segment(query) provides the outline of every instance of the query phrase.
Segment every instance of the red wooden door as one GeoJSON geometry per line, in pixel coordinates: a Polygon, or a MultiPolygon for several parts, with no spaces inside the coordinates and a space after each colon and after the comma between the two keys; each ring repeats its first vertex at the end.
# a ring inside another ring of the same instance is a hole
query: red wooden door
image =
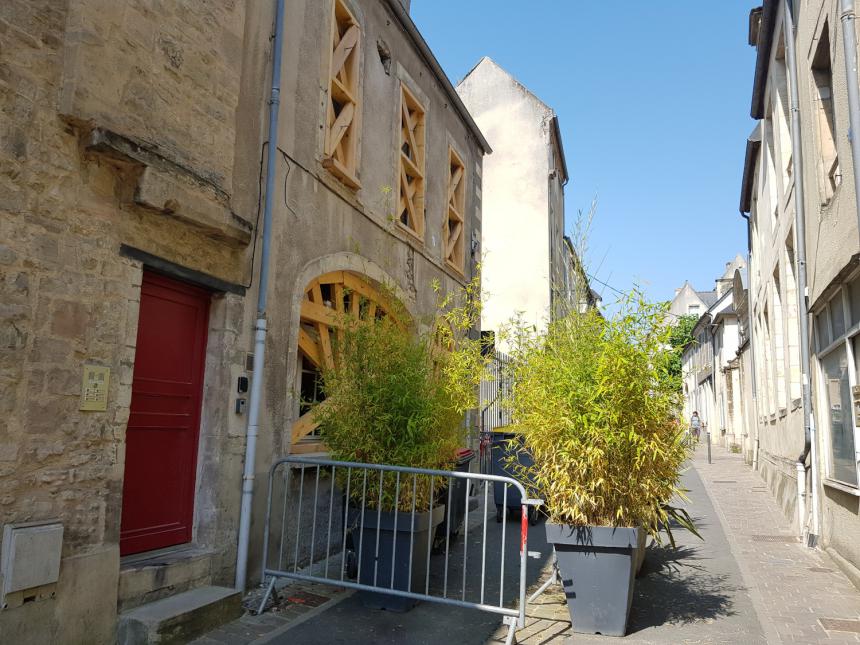
{"type": "Polygon", "coordinates": [[[120,544],[121,556],[188,542],[192,539],[193,505],[198,437],[210,296],[205,290],[145,271],[142,284],[130,414],[127,430],[120,544]]]}

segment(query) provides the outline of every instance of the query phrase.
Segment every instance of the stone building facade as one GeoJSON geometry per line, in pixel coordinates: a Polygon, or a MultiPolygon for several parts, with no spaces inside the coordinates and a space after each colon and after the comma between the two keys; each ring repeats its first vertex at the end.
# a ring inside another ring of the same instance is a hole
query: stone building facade
{"type": "Polygon", "coordinates": [[[573,270],[571,247],[565,240],[564,187],[569,178],[556,112],[490,58],[484,56],[457,85],[457,90],[496,152],[485,161],[484,178],[482,282],[485,300],[482,316],[482,329],[498,332],[520,313],[525,323],[541,328],[555,315],[577,309],[580,305],[573,286],[586,277],[573,270]]]}
{"type": "Polygon", "coordinates": [[[798,532],[812,535],[856,581],[860,582],[860,529],[857,436],[858,418],[852,389],[857,382],[855,340],[860,323],[860,284],[856,276],[860,254],[854,163],[849,135],[849,109],[844,34],[845,25],[838,0],[795,4],[790,16],[796,33],[785,33],[787,2],[774,0],[751,12],[749,43],[758,49],[751,113],[758,123],[747,144],[740,212],[749,219],[751,246],[749,310],[755,369],[756,436],[758,444],[758,466],[786,513],[798,519],[798,532]],[[811,450],[806,456],[802,386],[806,378],[811,385],[811,450]],[[802,364],[800,318],[809,321],[810,364],[802,364]],[[799,104],[792,106],[792,74],[787,37],[794,44],[799,104]],[[799,119],[798,139],[792,136],[791,109],[796,107],[799,119]],[[804,272],[808,289],[804,299],[797,296],[800,272],[804,272]],[[806,227],[804,239],[798,239],[797,213],[806,227]],[[806,265],[797,260],[801,243],[806,247],[806,265]],[[798,475],[799,454],[806,474],[798,475]],[[796,159],[802,159],[802,172],[796,172],[796,159]]]}
{"type": "MultiPolygon", "coordinates": [[[[738,317],[735,307],[735,276],[746,274],[746,263],[742,257],[738,256],[726,265],[725,271],[715,282],[715,291],[703,294],[709,300],[712,292],[714,301],[702,314],[692,331],[693,342],[682,353],[682,369],[685,419],[689,420],[694,411],[698,412],[706,430],[711,432],[712,441],[719,442],[728,447],[738,443],[745,433],[744,420],[739,399],[741,389],[740,374],[736,371],[739,345],[738,317]]],[[[684,293],[689,284],[676,295],[675,303],[680,304],[695,302],[690,296],[684,293]]]]}
{"type": "Polygon", "coordinates": [[[696,291],[689,281],[685,281],[684,285],[676,289],[673,299],[670,303],[669,312],[670,317],[676,319],[680,317],[690,315],[700,316],[711,306],[716,302],[716,291],[696,291]]]}
{"type": "Polygon", "coordinates": [[[314,288],[335,290],[346,282],[372,293],[384,283],[417,319],[432,312],[436,299],[431,282],[452,290],[472,279],[480,246],[481,159],[489,147],[414,25],[404,4],[393,0],[301,0],[287,3],[278,141],[266,140],[274,2],[150,3],[137,0],[9,0],[0,7],[0,524],[20,537],[33,535],[29,526],[63,526],[34,557],[49,574],[34,587],[16,587],[23,564],[4,561],[0,629],[4,643],[113,643],[122,613],[156,599],[205,585],[233,585],[246,423],[243,407],[250,371],[259,259],[261,203],[274,203],[268,341],[252,532],[251,572],[258,571],[267,468],[274,458],[295,451],[325,450],[300,421],[303,379],[319,359],[320,333],[313,330],[314,288]],[[277,145],[276,194],[262,194],[266,146],[277,145]],[[404,123],[411,125],[412,149],[403,153],[404,123]]]}

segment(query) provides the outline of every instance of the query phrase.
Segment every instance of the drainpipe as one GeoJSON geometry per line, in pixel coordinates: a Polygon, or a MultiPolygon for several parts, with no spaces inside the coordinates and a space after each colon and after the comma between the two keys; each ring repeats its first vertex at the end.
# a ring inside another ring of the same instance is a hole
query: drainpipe
{"type": "Polygon", "coordinates": [[[755,353],[756,345],[754,337],[754,317],[751,308],[751,294],[754,294],[752,263],[753,256],[752,251],[752,232],[750,214],[741,212],[741,216],[747,221],[748,252],[747,257],[748,287],[747,305],[751,379],[751,387],[753,403],[753,428],[748,428],[749,432],[754,429],[752,469],[757,471],[758,467],[759,445],[759,418],[758,414],[756,360],[755,353]]]}
{"type": "MultiPolygon", "coordinates": [[[[811,388],[809,374],[811,367],[808,324],[805,217],[804,184],[801,129],[799,107],[799,86],[795,47],[795,31],[793,21],[793,0],[786,0],[784,4],[784,37],[790,84],[791,134],[795,184],[795,216],[796,256],[798,280],[798,315],[800,331],[802,403],[804,422],[804,448],[798,459],[798,477],[803,466],[802,486],[798,482],[798,494],[806,489],[805,463],[811,451],[814,438],[813,434],[811,388]]],[[[818,527],[817,486],[817,465],[814,460],[810,465],[812,476],[812,509],[813,533],[817,534],[818,527]]],[[[802,534],[806,518],[800,518],[800,528],[802,534]]],[[[801,505],[800,496],[798,502],[798,510],[801,505]]]]}
{"type": "MultiPolygon", "coordinates": [[[[851,148],[853,173],[855,193],[855,201],[860,193],[860,137],[855,137],[854,132],[860,132],[860,87],[858,83],[857,40],[855,28],[855,17],[854,0],[840,0],[839,6],[842,26],[843,45],[846,71],[850,129],[848,135],[851,148]]],[[[860,227],[860,209],[856,209],[858,219],[858,227],[860,227]]]]}
{"type": "Polygon", "coordinates": [[[267,295],[271,236],[272,208],[274,193],[278,124],[280,98],[281,58],[283,35],[284,0],[275,0],[274,36],[271,89],[269,104],[269,119],[265,195],[257,311],[255,330],[254,359],[247,428],[238,541],[235,584],[236,589],[243,593],[246,587],[248,557],[255,471],[255,457],[264,375],[265,344],[267,329],[267,295]]]}

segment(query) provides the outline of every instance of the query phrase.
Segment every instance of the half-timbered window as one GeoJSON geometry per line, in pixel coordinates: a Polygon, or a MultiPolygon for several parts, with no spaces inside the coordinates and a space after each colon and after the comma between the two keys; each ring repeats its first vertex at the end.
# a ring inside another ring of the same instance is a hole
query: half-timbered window
{"type": "Polygon", "coordinates": [[[425,114],[424,109],[416,98],[405,86],[401,86],[401,122],[398,193],[398,204],[397,219],[405,228],[423,240],[425,225],[424,200],[425,190],[424,181],[425,159],[425,114]]]}
{"type": "Polygon", "coordinates": [[[446,262],[460,273],[464,271],[465,203],[465,189],[466,183],[464,163],[454,149],[449,147],[449,162],[446,223],[443,232],[444,255],[446,262]]]}
{"type": "Polygon", "coordinates": [[[360,49],[361,34],[359,25],[342,0],[335,0],[330,45],[331,49],[326,132],[323,165],[348,186],[355,189],[360,186],[357,175],[358,126],[359,108],[358,104],[360,49]]]}
{"type": "Polygon", "coordinates": [[[332,366],[336,358],[336,339],[347,320],[369,321],[389,316],[399,324],[403,315],[394,304],[390,296],[373,286],[371,281],[356,273],[349,271],[335,271],[320,276],[307,284],[301,306],[298,340],[299,376],[299,417],[292,426],[292,453],[318,452],[324,449],[317,430],[318,426],[313,413],[314,405],[321,402],[324,397],[321,386],[321,373],[324,368],[332,366]]]}

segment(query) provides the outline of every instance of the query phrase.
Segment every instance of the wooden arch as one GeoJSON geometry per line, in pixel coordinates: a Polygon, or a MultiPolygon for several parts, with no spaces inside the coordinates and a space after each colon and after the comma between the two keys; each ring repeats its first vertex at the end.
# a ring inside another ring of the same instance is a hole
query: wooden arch
{"type": "MultiPolygon", "coordinates": [[[[326,273],[314,279],[306,286],[301,304],[298,344],[299,365],[302,379],[318,379],[323,367],[334,365],[333,340],[343,325],[346,316],[354,320],[371,320],[387,317],[402,321],[405,310],[395,307],[391,297],[375,286],[373,281],[357,273],[345,270],[326,273]]],[[[291,439],[293,453],[303,453],[323,451],[325,446],[315,434],[318,424],[314,421],[312,412],[307,409],[307,398],[303,397],[300,416],[292,426],[291,439]]],[[[301,385],[304,394],[304,381],[301,385]]]]}

